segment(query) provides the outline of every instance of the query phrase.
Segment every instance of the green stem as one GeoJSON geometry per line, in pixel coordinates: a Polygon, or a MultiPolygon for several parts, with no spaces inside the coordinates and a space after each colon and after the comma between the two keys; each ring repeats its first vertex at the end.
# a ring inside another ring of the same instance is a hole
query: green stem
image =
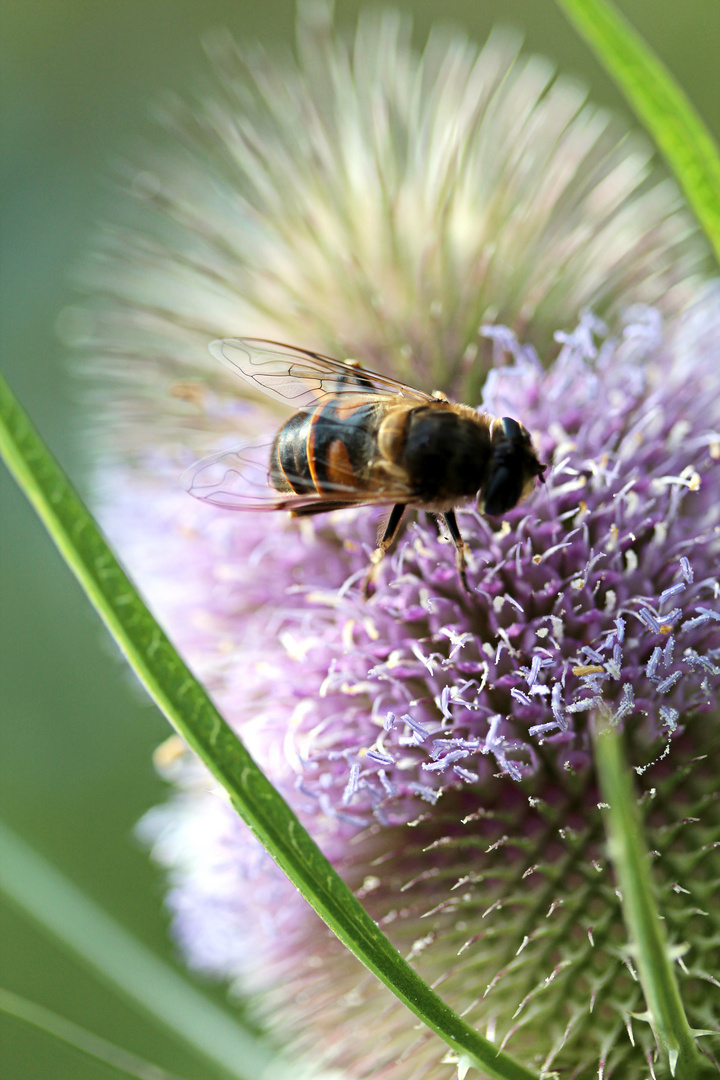
{"type": "Polygon", "coordinates": [[[495,1080],[533,1080],[534,1074],[498,1049],[453,1012],[417,974],[382,933],[315,844],[282,797],[276,792],[175,650],[125,574],[89,512],[42,441],[4,380],[0,375],[0,452],[67,562],[144,686],[180,735],[227,791],[233,806],[289,878],[338,938],[421,1020],[447,1042],[456,1054],[495,1080]]]}
{"type": "Polygon", "coordinates": [[[666,1055],[672,1075],[685,1080],[698,1080],[701,1061],[681,1000],[670,949],[654,897],[650,875],[650,857],[644,840],[641,823],[632,789],[630,768],[624,756],[619,730],[605,726],[595,736],[595,759],[602,795],[607,806],[605,810],[609,857],[614,867],[619,887],[623,915],[631,943],[630,952],[636,964],[648,1011],[648,1018],[660,1046],[666,1055]]]}
{"type": "Polygon", "coordinates": [[[556,0],[612,76],[641,121],[657,143],[703,229],[720,263],[720,153],[710,133],[680,86],[636,31],[608,0],[556,0]]]}
{"type": "Polygon", "coordinates": [[[124,1074],[140,1080],[180,1080],[177,1076],[146,1061],[45,1008],[0,987],[0,1011],[35,1027],[74,1048],[84,1055],[91,1057],[124,1074]]]}
{"type": "Polygon", "coordinates": [[[261,1076],[269,1080],[279,1080],[286,1073],[279,1067],[273,1068],[273,1050],[266,1042],[254,1036],[130,934],[0,820],[0,891],[25,916],[30,918],[64,948],[78,958],[114,990],[152,1017],[225,1077],[246,1080],[261,1076]]]}

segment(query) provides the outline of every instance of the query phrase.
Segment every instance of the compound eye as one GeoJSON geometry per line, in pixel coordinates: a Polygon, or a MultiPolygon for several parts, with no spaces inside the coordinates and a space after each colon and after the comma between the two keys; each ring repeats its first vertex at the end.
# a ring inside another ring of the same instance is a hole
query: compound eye
{"type": "Polygon", "coordinates": [[[501,421],[505,438],[512,441],[523,439],[523,431],[519,423],[515,420],[509,417],[503,417],[501,421]]]}
{"type": "Polygon", "coordinates": [[[508,512],[516,506],[522,496],[522,473],[517,469],[517,464],[513,463],[509,466],[499,466],[492,471],[487,483],[483,503],[483,513],[494,516],[508,512]]]}

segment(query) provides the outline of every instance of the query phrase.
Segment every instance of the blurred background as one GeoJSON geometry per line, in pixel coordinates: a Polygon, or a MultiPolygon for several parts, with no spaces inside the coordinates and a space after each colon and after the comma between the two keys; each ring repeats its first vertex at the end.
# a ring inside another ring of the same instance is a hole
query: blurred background
{"type": "MultiPolygon", "coordinates": [[[[85,490],[81,411],[57,327],[59,312],[75,300],[70,274],[97,222],[113,212],[108,176],[112,159],[148,129],[148,105],[166,88],[186,96],[205,69],[200,37],[210,27],[225,26],[239,39],[293,42],[295,6],[292,0],[205,0],[201,3],[188,0],[1,0],[2,253],[0,290],[3,370],[45,438],[81,490],[85,490]]],[[[0,466],[2,610],[0,622],[1,812],[4,822],[141,943],[187,978],[166,934],[162,879],[132,834],[138,818],[166,794],[150,763],[152,751],[169,733],[166,722],[138,688],[29,507],[0,466]]],[[[2,985],[182,1077],[222,1076],[169,1031],[127,1001],[17,909],[2,901],[2,985]]],[[[499,20],[522,30],[528,50],[539,52],[589,85],[595,101],[628,113],[617,92],[551,0],[398,0],[396,7],[413,10],[418,45],[436,19],[458,25],[479,43],[499,20]]],[[[620,6],[679,80],[716,139],[720,139],[720,99],[717,83],[720,6],[713,0],[623,0],[620,6]]],[[[1,1017],[0,1073],[15,1080],[103,1080],[118,1073],[13,1018],[1,1017]]],[[[346,0],[336,3],[338,25],[351,31],[361,4],[346,0]]],[[[224,990],[194,982],[202,993],[224,1004],[224,990]]]]}

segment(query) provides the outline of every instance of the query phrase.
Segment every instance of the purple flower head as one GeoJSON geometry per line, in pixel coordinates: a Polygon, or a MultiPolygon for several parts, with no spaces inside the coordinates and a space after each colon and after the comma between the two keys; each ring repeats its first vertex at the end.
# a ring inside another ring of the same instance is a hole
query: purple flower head
{"type": "MultiPolygon", "coordinates": [[[[626,729],[638,770],[655,777],[668,756],[676,770],[711,739],[720,673],[720,604],[718,598],[720,427],[720,293],[715,289],[671,329],[664,330],[654,309],[635,309],[613,337],[595,318],[586,315],[547,371],[511,334],[489,331],[511,358],[488,377],[484,407],[522,418],[552,465],[545,487],[500,521],[466,510],[458,518],[470,548],[468,597],[457,579],[451,545],[421,515],[411,522],[382,568],[374,597],[365,602],[360,588],[378,523],[372,510],[342,511],[308,523],[225,512],[170,493],[160,508],[154,482],[139,503],[148,520],[132,522],[118,481],[108,522],[151,600],[232,723],[334,861],[349,875],[381,919],[400,943],[439,923],[426,945],[446,960],[462,925],[473,958],[467,975],[453,959],[449,1001],[468,1008],[470,987],[480,1023],[486,987],[498,978],[498,1031],[524,1045],[512,1017],[534,985],[523,963],[510,974],[498,966],[495,949],[480,949],[490,912],[518,948],[518,921],[501,914],[518,902],[511,886],[536,893],[528,879],[579,829],[583,865],[599,864],[597,890],[588,888],[588,902],[607,897],[595,798],[583,807],[578,795],[591,781],[591,723],[613,723],[626,729]],[[422,884],[421,923],[396,903],[422,884]],[[535,846],[548,814],[554,823],[552,844],[535,846]],[[501,850],[505,876],[486,865],[501,850]]],[[[321,1008],[329,1031],[357,1020],[357,1012],[339,1013],[309,957],[328,948],[299,900],[192,763],[176,764],[181,794],[145,822],[158,858],[172,869],[175,930],[195,965],[273,990],[274,1015],[299,1022],[321,1008]],[[309,1014],[291,1004],[304,985],[309,1014]]],[[[568,975],[528,1013],[527,1035],[555,1055],[572,1011],[566,1004],[552,1023],[568,975]]],[[[332,958],[349,985],[358,978],[353,962],[332,958]]],[[[539,915],[526,921],[529,939],[545,934],[539,915]]],[[[640,1005],[632,996],[614,1016],[618,1023],[640,1005]]],[[[597,1070],[603,1026],[587,1057],[597,1070]]],[[[554,938],[561,972],[574,962],[554,938]]],[[[548,894],[547,907],[566,904],[561,887],[548,894]]],[[[384,1008],[369,991],[362,1008],[384,1008]]],[[[572,1006],[588,1008],[590,988],[572,1006]]],[[[137,509],[137,480],[127,492],[137,509]]],[[[592,919],[583,940],[594,941],[592,919]]]]}
{"type": "Polygon", "coordinates": [[[522,416],[552,464],[545,488],[501,519],[484,518],[473,508],[458,512],[470,546],[468,577],[472,596],[463,595],[448,540],[419,515],[409,523],[381,572],[376,595],[367,603],[360,590],[379,517],[373,510],[341,511],[311,524],[183,507],[184,516],[201,516],[206,578],[199,587],[215,620],[202,653],[214,659],[205,672],[227,711],[244,725],[248,716],[263,748],[283,743],[288,783],[295,780],[307,807],[358,824],[397,824],[417,815],[419,799],[433,805],[445,789],[474,783],[496,770],[518,781],[540,768],[539,746],[555,757],[557,769],[587,766],[589,715],[632,727],[652,749],[658,738],[682,728],[685,717],[709,709],[720,637],[715,570],[720,544],[717,498],[718,400],[711,303],[706,305],[705,353],[696,347],[689,365],[683,336],[667,341],[653,309],[635,310],[617,337],[595,340],[605,329],[588,315],[563,341],[562,353],[548,371],[508,333],[484,330],[511,350],[512,363],[492,370],[483,405],[495,413],[522,416]],[[212,639],[228,636],[227,658],[212,639]]]}
{"type": "MultiPolygon", "coordinates": [[[[689,946],[678,962],[685,1007],[695,1028],[713,1027],[711,950],[717,939],[717,694],[720,671],[720,500],[720,293],[697,282],[703,255],[671,184],[647,185],[648,154],[570,83],[496,34],[480,51],[458,35],[433,33],[421,58],[409,47],[409,25],[390,12],[362,20],[351,48],[335,38],[328,21],[301,21],[298,59],[278,61],[220,38],[210,44],[218,85],[191,109],[173,101],[162,116],[173,147],[155,150],[128,177],[136,203],[128,227],[106,228],[91,267],[91,298],[80,319],[67,315],[105,388],[99,487],[105,527],[155,611],[255,757],[389,936],[458,1012],[530,1066],[577,1079],[645,1080],[654,1050],[607,860],[592,766],[592,725],[620,726],[644,793],[642,804],[671,941],[689,946]],[[424,514],[410,514],[366,602],[361,589],[383,512],[366,508],[306,518],[224,511],[188,498],[178,476],[195,458],[277,430],[285,415],[254,399],[206,354],[209,339],[240,334],[263,336],[362,362],[399,379],[524,423],[549,467],[544,487],[502,519],[461,508],[457,517],[468,548],[468,595],[458,581],[452,544],[424,514]]],[[[413,1030],[402,1007],[327,935],[190,755],[171,742],[157,753],[174,793],[141,826],[169,873],[174,932],[194,966],[261,993],[265,1017],[286,1041],[356,1078],[444,1080],[456,1071],[432,1037],[413,1030]]]]}

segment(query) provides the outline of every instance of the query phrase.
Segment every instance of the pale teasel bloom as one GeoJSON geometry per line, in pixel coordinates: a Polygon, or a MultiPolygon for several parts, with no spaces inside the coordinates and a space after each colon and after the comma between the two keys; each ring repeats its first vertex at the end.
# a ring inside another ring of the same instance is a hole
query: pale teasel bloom
{"type": "MultiPolygon", "coordinates": [[[[97,482],[104,524],[151,605],[248,747],[391,938],[454,1008],[525,1063],[569,1076],[645,1080],[655,1051],[609,865],[592,766],[589,717],[601,713],[624,728],[638,783],[670,941],[689,945],[676,968],[692,1026],[717,1029],[718,848],[717,695],[720,658],[720,504],[716,496],[720,455],[720,293],[700,280],[704,255],[671,183],[651,181],[648,147],[538,58],[527,58],[501,33],[480,49],[452,31],[434,33],[421,57],[409,47],[410,26],[392,12],[361,19],[354,43],[345,45],[316,6],[301,19],[297,60],[212,40],[213,79],[195,104],[165,103],[166,143],[127,176],[138,205],[96,247],[88,306],[62,320],[88,352],[107,434],[97,482]],[[178,474],[195,457],[278,425],[269,402],[253,402],[206,353],[211,337],[265,335],[344,357],[524,422],[551,467],[546,488],[500,521],[461,511],[460,524],[470,548],[468,598],[458,583],[450,546],[423,517],[412,518],[382,568],[374,598],[363,601],[359,587],[381,515],[372,510],[344,511],[297,524],[283,515],[233,514],[189,499],[178,474]]],[[[441,1080],[456,1072],[437,1039],[414,1028],[406,1012],[325,931],[191,759],[158,755],[175,791],[141,826],[168,872],[175,933],[191,964],[260,996],[264,1017],[290,1044],[352,1077],[441,1080]]]]}
{"type": "Polygon", "coordinates": [[[411,23],[391,10],[361,17],[355,41],[349,46],[333,32],[324,3],[301,9],[297,58],[235,43],[224,33],[206,41],[214,73],[191,103],[169,98],[155,109],[161,125],[144,151],[124,167],[125,213],[118,202],[83,276],[97,302],[65,313],[60,323],[68,336],[88,347],[96,374],[123,389],[121,408],[113,392],[113,440],[143,446],[205,428],[217,434],[218,417],[206,418],[196,404],[208,388],[235,398],[244,391],[207,353],[207,341],[224,336],[266,336],[342,357],[351,356],[426,390],[437,388],[475,405],[492,354],[477,329],[491,321],[510,327],[546,361],[557,352],[554,330],[572,327],[584,308],[609,318],[631,303],[657,304],[666,315],[683,310],[705,261],[705,251],[672,181],[654,176],[649,142],[588,100],[585,88],[558,74],[544,58],[522,54],[519,40],[507,31],[495,31],[482,49],[451,29],[433,31],[420,57],[410,46],[411,23]]]}

